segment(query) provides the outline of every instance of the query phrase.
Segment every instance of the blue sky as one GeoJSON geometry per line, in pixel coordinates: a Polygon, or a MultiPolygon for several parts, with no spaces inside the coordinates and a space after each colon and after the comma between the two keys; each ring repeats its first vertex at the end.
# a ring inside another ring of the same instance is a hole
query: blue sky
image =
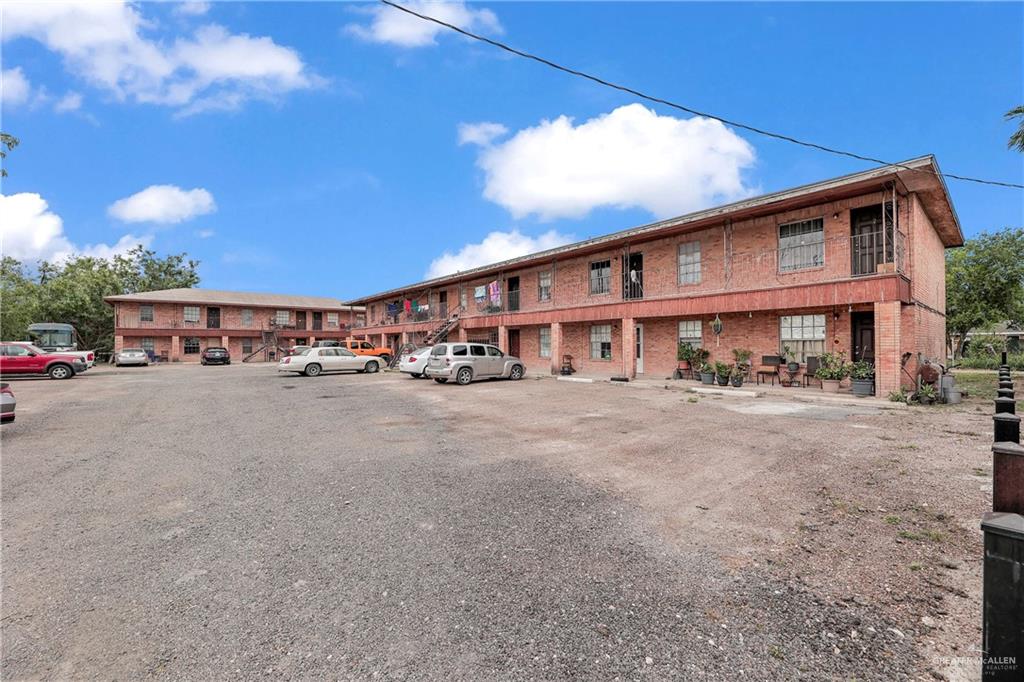
{"type": "MultiPolygon", "coordinates": [[[[184,251],[201,261],[202,287],[353,297],[420,280],[427,274],[517,255],[524,250],[604,233],[715,204],[863,169],[867,164],[825,155],[703,121],[578,80],[444,32],[434,34],[372,4],[310,3],[148,3],[99,11],[44,9],[37,3],[4,7],[2,129],[22,139],[8,159],[3,223],[5,252],[29,260],[77,251],[105,255],[141,239],[160,253],[184,251]]],[[[1024,101],[1024,6],[1018,3],[926,4],[473,3],[424,6],[425,10],[544,56],[700,109],[812,140],[896,161],[933,152],[946,172],[1024,182],[1024,156],[1005,149],[1012,127],[1002,113],[1024,101]]],[[[1024,224],[1024,192],[949,181],[965,234],[1024,224]]]]}

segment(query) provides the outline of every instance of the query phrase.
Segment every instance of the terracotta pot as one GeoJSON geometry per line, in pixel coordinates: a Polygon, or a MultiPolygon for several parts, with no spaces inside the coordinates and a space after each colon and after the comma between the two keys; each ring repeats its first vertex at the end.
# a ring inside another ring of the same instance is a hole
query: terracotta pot
{"type": "Polygon", "coordinates": [[[678,362],[678,368],[681,370],[688,370],[690,367],[690,361],[681,360],[679,361],[678,362]]]}
{"type": "Polygon", "coordinates": [[[841,380],[831,380],[825,379],[821,380],[822,390],[825,392],[834,393],[838,393],[840,388],[841,380]]]}

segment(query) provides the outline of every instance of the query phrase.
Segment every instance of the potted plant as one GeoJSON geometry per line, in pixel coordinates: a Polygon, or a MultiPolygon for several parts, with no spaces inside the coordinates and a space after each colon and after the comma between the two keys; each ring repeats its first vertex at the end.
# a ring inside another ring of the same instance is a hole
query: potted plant
{"type": "Polygon", "coordinates": [[[714,364],[714,371],[719,386],[725,386],[728,384],[731,372],[731,367],[727,364],[717,360],[714,364]]]}
{"type": "Polygon", "coordinates": [[[814,375],[821,381],[823,391],[835,393],[838,392],[841,382],[849,375],[850,368],[845,358],[845,352],[833,353],[825,352],[819,358],[819,367],[814,375]]]}
{"type": "Polygon", "coordinates": [[[800,363],[795,361],[795,356],[790,347],[787,345],[782,348],[780,353],[781,359],[787,364],[787,368],[790,372],[795,373],[799,371],[800,367],[800,363]]]}
{"type": "Polygon", "coordinates": [[[678,369],[683,370],[689,370],[694,357],[694,352],[695,350],[690,342],[678,342],[677,353],[678,369]]]}
{"type": "Polygon", "coordinates": [[[752,355],[752,351],[748,349],[734,348],[732,351],[735,361],[736,367],[744,371],[749,369],[749,361],[752,355]]]}
{"type": "Polygon", "coordinates": [[[921,405],[931,405],[937,400],[937,393],[935,387],[931,384],[922,384],[915,394],[915,398],[921,405]]]}
{"type": "Polygon", "coordinates": [[[706,361],[700,365],[700,378],[702,383],[708,385],[713,385],[715,382],[715,370],[706,361]]]}
{"type": "Polygon", "coordinates": [[[730,382],[733,387],[738,388],[742,387],[744,381],[745,371],[738,365],[734,366],[730,375],[730,382]]]}
{"type": "Polygon", "coordinates": [[[850,366],[851,389],[854,395],[861,396],[869,396],[873,394],[874,390],[874,367],[871,363],[864,361],[853,362],[850,366]]]}

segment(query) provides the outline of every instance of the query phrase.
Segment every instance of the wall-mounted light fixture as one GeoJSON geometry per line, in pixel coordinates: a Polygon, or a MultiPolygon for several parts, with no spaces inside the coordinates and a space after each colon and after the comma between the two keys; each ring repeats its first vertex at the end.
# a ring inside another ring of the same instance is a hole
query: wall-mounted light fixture
{"type": "Polygon", "coordinates": [[[837,212],[833,214],[833,219],[838,219],[839,217],[839,213],[837,212]]]}

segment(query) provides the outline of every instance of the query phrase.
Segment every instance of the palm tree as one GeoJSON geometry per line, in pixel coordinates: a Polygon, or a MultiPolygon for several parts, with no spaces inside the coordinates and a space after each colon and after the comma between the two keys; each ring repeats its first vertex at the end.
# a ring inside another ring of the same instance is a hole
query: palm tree
{"type": "Polygon", "coordinates": [[[1005,114],[1005,120],[1011,120],[1015,118],[1020,118],[1018,128],[1010,137],[1008,143],[1008,148],[1017,150],[1024,153],[1024,105],[1016,107],[1005,114]]]}

